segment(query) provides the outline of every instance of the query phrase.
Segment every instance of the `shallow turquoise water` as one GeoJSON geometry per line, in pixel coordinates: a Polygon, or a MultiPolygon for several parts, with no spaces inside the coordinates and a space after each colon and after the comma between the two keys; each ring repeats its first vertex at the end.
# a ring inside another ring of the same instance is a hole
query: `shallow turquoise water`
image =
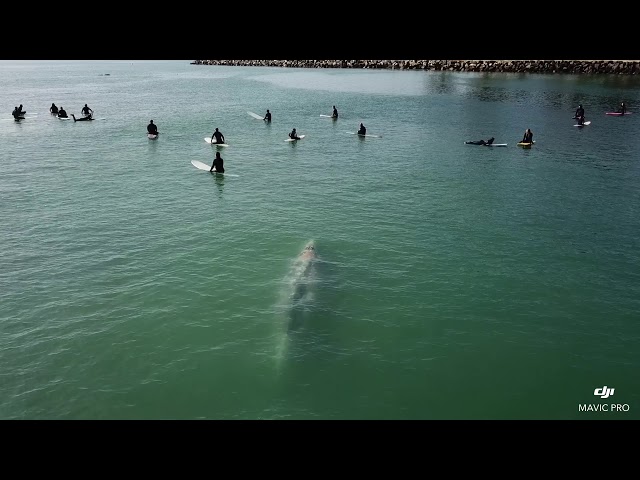
{"type": "Polygon", "coordinates": [[[0,62],[0,104],[6,113],[1,121],[0,229],[0,419],[246,418],[387,419],[638,418],[640,277],[639,245],[640,161],[638,135],[640,114],[621,118],[604,116],[624,99],[632,112],[640,99],[639,78],[397,71],[329,70],[196,66],[187,61],[0,62]],[[191,166],[191,159],[211,163],[214,149],[203,141],[218,126],[231,146],[221,151],[229,177],[216,178],[191,166]],[[628,412],[586,414],[578,411],[578,404],[602,402],[593,391],[605,385],[616,389],[609,401],[631,406],[628,412]],[[51,102],[77,115],[86,102],[100,121],[75,123],[49,116],[51,102]],[[319,258],[308,275],[298,279],[294,261],[309,240],[314,240],[319,258]],[[470,147],[462,142],[493,136],[507,148],[470,147]],[[578,103],[583,103],[590,126],[574,129],[572,116],[578,103]],[[530,151],[515,147],[527,127],[533,129],[536,145],[530,151]],[[9,115],[17,103],[36,115],[16,124],[9,115]],[[162,133],[156,142],[145,137],[150,118],[162,133]],[[352,136],[361,121],[377,139],[352,136]],[[306,138],[294,144],[284,142],[293,126],[306,138]],[[274,116],[270,126],[246,113],[264,114],[268,107],[274,116]],[[337,122],[323,117],[335,104],[341,114],[337,122]]]}

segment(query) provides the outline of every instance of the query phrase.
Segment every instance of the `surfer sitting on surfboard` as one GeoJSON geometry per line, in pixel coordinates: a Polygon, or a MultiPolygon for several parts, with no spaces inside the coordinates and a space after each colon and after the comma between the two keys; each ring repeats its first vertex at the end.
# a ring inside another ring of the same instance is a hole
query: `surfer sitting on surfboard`
{"type": "Polygon", "coordinates": [[[210,172],[214,173],[215,168],[215,172],[222,173],[224,173],[224,167],[223,165],[224,161],[219,152],[216,152],[216,155],[214,159],[211,167],[210,172]]]}
{"type": "Polygon", "coordinates": [[[24,118],[24,117],[20,112],[17,106],[16,106],[13,111],[12,114],[14,118],[14,119],[18,120],[19,119],[24,118]]]}
{"type": "Polygon", "coordinates": [[[158,132],[157,127],[154,123],[153,120],[150,120],[150,122],[148,126],[147,127],[148,134],[154,135],[158,135],[158,132]]]}
{"type": "Polygon", "coordinates": [[[50,113],[53,114],[57,114],[58,112],[58,107],[54,104],[56,103],[52,103],[51,107],[50,108],[50,113]]]}
{"type": "Polygon", "coordinates": [[[361,122],[359,129],[357,133],[359,135],[366,135],[366,127],[361,122]]]}
{"type": "Polygon", "coordinates": [[[217,129],[219,128],[215,128],[215,130],[212,135],[212,144],[217,144],[215,143],[221,144],[225,143],[225,139],[223,134],[217,129]]]}
{"type": "Polygon", "coordinates": [[[583,118],[585,114],[584,109],[582,106],[583,105],[579,105],[575,113],[574,117],[575,119],[579,119],[582,115],[583,118]]]}
{"type": "Polygon", "coordinates": [[[291,133],[289,133],[289,137],[292,139],[296,140],[300,139],[300,136],[299,138],[296,131],[296,127],[295,129],[294,127],[291,133]]]}
{"type": "Polygon", "coordinates": [[[333,107],[332,118],[338,118],[338,112],[335,106],[335,104],[333,107]]]}
{"type": "Polygon", "coordinates": [[[81,113],[86,116],[88,116],[91,114],[93,114],[93,110],[89,108],[87,104],[84,104],[86,105],[82,108],[81,113]]]}
{"type": "Polygon", "coordinates": [[[486,141],[482,139],[477,141],[469,141],[465,142],[466,144],[479,145],[490,145],[494,142],[495,138],[493,137],[492,137],[486,141]]]}
{"type": "Polygon", "coordinates": [[[271,122],[271,114],[268,108],[265,115],[265,116],[263,120],[269,122],[271,122]]]}
{"type": "Polygon", "coordinates": [[[533,134],[531,130],[529,129],[528,128],[525,132],[522,140],[521,143],[533,143],[533,134]]]}
{"type": "Polygon", "coordinates": [[[58,113],[58,118],[68,118],[68,116],[66,112],[63,108],[64,107],[60,107],[58,113]]]}

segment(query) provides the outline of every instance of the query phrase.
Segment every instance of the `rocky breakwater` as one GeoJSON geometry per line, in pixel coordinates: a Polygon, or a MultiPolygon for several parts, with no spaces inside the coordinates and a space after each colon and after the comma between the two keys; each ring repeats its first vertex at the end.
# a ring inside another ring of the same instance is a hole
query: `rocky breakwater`
{"type": "Polygon", "coordinates": [[[633,75],[640,74],[640,60],[196,60],[190,63],[196,65],[247,66],[298,68],[335,68],[409,70],[424,70],[470,72],[536,73],[547,74],[610,74],[633,75]]]}

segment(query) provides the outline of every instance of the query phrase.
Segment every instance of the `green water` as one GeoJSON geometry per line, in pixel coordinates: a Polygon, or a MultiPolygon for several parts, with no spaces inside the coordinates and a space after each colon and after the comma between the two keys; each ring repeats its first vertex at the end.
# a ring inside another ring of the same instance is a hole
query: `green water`
{"type": "Polygon", "coordinates": [[[195,66],[186,61],[90,61],[0,62],[0,220],[0,419],[638,419],[640,341],[640,192],[640,78],[609,76],[570,76],[195,66]],[[215,177],[190,165],[191,159],[211,164],[215,149],[203,141],[218,126],[230,147],[220,150],[229,177],[215,177]],[[52,102],[77,116],[86,102],[95,112],[96,122],[61,121],[47,113],[52,102]],[[319,255],[309,271],[296,270],[295,259],[311,239],[319,255]],[[628,404],[628,412],[579,413],[579,404],[628,404]],[[581,102],[592,125],[579,129],[570,117],[581,102]],[[507,148],[472,147],[463,141],[493,137],[507,148]],[[530,127],[537,144],[528,151],[515,146],[530,127]],[[620,118],[607,116],[622,100],[635,115],[620,118]],[[14,122],[10,112],[21,103],[31,118],[14,122]],[[146,126],[152,118],[159,128],[159,140],[146,139],[146,126]],[[248,110],[263,115],[268,108],[274,116],[271,125],[250,117],[248,110]],[[349,135],[362,122],[377,139],[349,135]],[[593,390],[605,386],[616,389],[612,398],[600,399],[593,390]],[[293,127],[306,137],[293,145],[284,141],[293,127]],[[325,118],[334,104],[341,115],[337,121],[325,118]]]}

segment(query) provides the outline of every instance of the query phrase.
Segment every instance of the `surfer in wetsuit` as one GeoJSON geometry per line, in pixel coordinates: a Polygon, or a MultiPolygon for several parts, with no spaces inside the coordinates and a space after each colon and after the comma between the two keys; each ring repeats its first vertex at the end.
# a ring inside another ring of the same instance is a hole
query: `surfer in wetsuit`
{"type": "Polygon", "coordinates": [[[521,143],[533,143],[533,134],[531,130],[529,129],[528,128],[525,132],[522,140],[521,143]]]}
{"type": "Polygon", "coordinates": [[[576,110],[574,117],[575,119],[579,119],[580,117],[584,117],[585,114],[584,109],[580,104],[576,110]]]}
{"type": "Polygon", "coordinates": [[[333,107],[332,118],[336,118],[337,120],[338,116],[338,112],[335,106],[335,104],[333,107]]]}
{"type": "Polygon", "coordinates": [[[23,110],[23,106],[21,103],[18,108],[18,112],[21,116],[22,115],[27,112],[24,112],[23,110]]]}
{"type": "Polygon", "coordinates": [[[265,116],[263,120],[269,122],[271,122],[271,114],[268,108],[265,115],[265,116]]]}
{"type": "Polygon", "coordinates": [[[294,127],[291,133],[289,133],[289,138],[297,140],[301,138],[299,137],[298,137],[297,133],[295,128],[294,127]]]}
{"type": "Polygon", "coordinates": [[[54,104],[56,103],[52,103],[52,104],[49,110],[50,110],[50,113],[55,114],[59,113],[58,112],[58,107],[54,104]]]}
{"type": "Polygon", "coordinates": [[[219,152],[216,152],[216,155],[213,161],[210,171],[211,173],[224,173],[224,164],[223,166],[224,161],[219,152]],[[215,172],[214,171],[215,168],[215,172]]]}
{"type": "Polygon", "coordinates": [[[68,118],[68,116],[66,112],[63,107],[60,107],[58,111],[58,118],[68,118]]]}
{"type": "Polygon", "coordinates": [[[89,108],[87,104],[84,104],[86,105],[82,108],[81,113],[86,116],[88,116],[93,113],[93,110],[89,108]]]}
{"type": "Polygon", "coordinates": [[[18,120],[24,118],[19,110],[17,106],[16,106],[13,111],[12,114],[15,120],[18,120]]]}
{"type": "Polygon", "coordinates": [[[148,126],[147,125],[147,130],[148,134],[154,135],[158,135],[158,132],[157,127],[154,123],[153,120],[150,120],[150,122],[148,126]]]}
{"type": "Polygon", "coordinates": [[[357,133],[359,135],[366,135],[366,127],[361,122],[359,129],[357,133]]]}
{"type": "Polygon", "coordinates": [[[78,119],[77,120],[74,114],[71,114],[72,118],[73,118],[74,122],[79,121],[92,121],[93,119],[91,114],[88,115],[78,119]]]}
{"type": "Polygon", "coordinates": [[[482,139],[477,141],[471,141],[465,142],[465,144],[480,145],[490,145],[494,142],[495,138],[493,137],[492,137],[486,141],[482,139]]]}
{"type": "Polygon", "coordinates": [[[623,101],[620,106],[619,114],[620,112],[623,116],[626,112],[626,107],[623,101]]]}
{"type": "Polygon", "coordinates": [[[212,138],[212,144],[221,144],[225,143],[225,139],[223,134],[217,129],[219,128],[215,128],[215,130],[212,135],[211,140],[212,138]]]}

